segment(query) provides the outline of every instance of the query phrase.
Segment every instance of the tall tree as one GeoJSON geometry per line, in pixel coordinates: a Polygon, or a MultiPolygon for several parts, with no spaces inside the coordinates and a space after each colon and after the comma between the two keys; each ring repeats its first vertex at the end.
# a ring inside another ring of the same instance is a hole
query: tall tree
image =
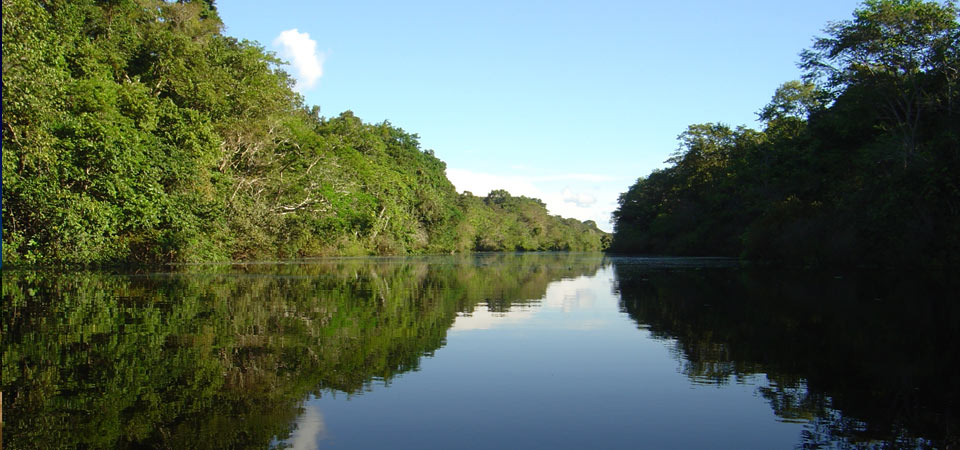
{"type": "Polygon", "coordinates": [[[884,99],[884,123],[899,135],[904,168],[916,155],[921,118],[941,101],[932,94],[934,85],[945,83],[952,86],[957,76],[957,48],[960,44],[957,19],[958,9],[952,0],[942,3],[920,0],[867,0],[861,8],[855,11],[853,19],[831,23],[825,30],[829,36],[817,38],[812,49],[803,52],[801,66],[806,72],[807,81],[818,81],[829,91],[838,94],[857,84],[884,99]]]}

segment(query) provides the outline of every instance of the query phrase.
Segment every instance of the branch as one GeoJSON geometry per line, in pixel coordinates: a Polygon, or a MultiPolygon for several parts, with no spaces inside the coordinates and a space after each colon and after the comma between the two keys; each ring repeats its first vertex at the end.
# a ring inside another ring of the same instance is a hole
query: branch
{"type": "Polygon", "coordinates": [[[292,213],[311,205],[318,203],[319,201],[315,199],[308,197],[300,203],[295,205],[279,205],[275,210],[282,215],[292,213]]]}

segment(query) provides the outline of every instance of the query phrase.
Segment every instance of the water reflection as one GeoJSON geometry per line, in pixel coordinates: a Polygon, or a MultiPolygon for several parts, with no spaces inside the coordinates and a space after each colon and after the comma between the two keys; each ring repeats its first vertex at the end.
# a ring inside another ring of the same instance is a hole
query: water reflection
{"type": "Polygon", "coordinates": [[[541,298],[550,281],[596,272],[603,256],[559,255],[485,255],[441,258],[325,260],[294,264],[217,265],[182,267],[171,273],[119,274],[104,272],[60,273],[3,271],[3,355],[4,431],[6,448],[120,448],[145,446],[175,448],[262,448],[287,437],[307,394],[333,390],[350,394],[362,392],[376,382],[388,383],[398,374],[418,369],[421,358],[441,347],[458,312],[470,312],[481,302],[494,311],[508,311],[515,302],[541,298]]]}
{"type": "Polygon", "coordinates": [[[602,255],[526,254],[453,257],[333,259],[297,263],[189,266],[162,273],[48,272],[3,272],[3,383],[6,448],[314,448],[322,446],[389,448],[703,448],[948,448],[958,445],[957,403],[960,398],[960,306],[954,300],[959,281],[948,276],[860,273],[829,274],[742,269],[723,259],[605,259],[602,255]]]}
{"type": "Polygon", "coordinates": [[[957,414],[960,386],[960,304],[956,303],[957,279],[950,275],[861,272],[844,274],[731,269],[671,270],[626,260],[616,264],[617,284],[624,311],[644,329],[675,346],[682,372],[694,383],[725,385],[761,375],[768,381],[758,390],[781,420],[807,424],[801,441],[804,448],[946,448],[960,444],[960,422],[957,414]]]}
{"type": "MultiPolygon", "coordinates": [[[[476,330],[488,330],[500,327],[515,326],[528,323],[546,310],[572,313],[594,308],[597,291],[606,292],[612,280],[612,272],[599,281],[588,275],[576,278],[566,278],[548,285],[540,297],[513,301],[509,309],[505,310],[501,307],[493,308],[485,301],[476,305],[472,312],[460,312],[449,333],[455,333],[476,330]]],[[[563,327],[567,329],[597,328],[601,325],[587,321],[572,322],[568,321],[551,321],[547,324],[552,327],[563,327]]],[[[601,277],[606,271],[597,272],[597,277],[601,277]]]]}
{"type": "MultiPolygon", "coordinates": [[[[612,269],[608,264],[593,274],[551,282],[539,298],[516,303],[504,311],[490,312],[482,302],[471,315],[462,314],[447,335],[447,345],[432,358],[423,359],[421,372],[398,377],[389,389],[376,389],[368,394],[350,398],[328,392],[309,398],[304,409],[325,416],[328,433],[321,442],[321,448],[582,448],[597,445],[604,448],[621,448],[634,443],[606,432],[611,421],[607,414],[596,414],[624,385],[624,376],[633,377],[635,373],[608,373],[609,363],[632,351],[632,342],[620,339],[625,335],[641,340],[619,308],[611,292],[612,269]],[[617,344],[612,351],[606,344],[617,344]]],[[[633,402],[622,395],[617,401],[626,406],[633,402]]],[[[639,359],[623,366],[632,369],[639,359]]],[[[300,448],[290,439],[293,448],[300,448]]]]}
{"type": "MultiPolygon", "coordinates": [[[[289,441],[290,448],[294,450],[303,449],[314,449],[319,448],[321,441],[328,439],[328,434],[324,418],[322,412],[315,408],[305,408],[303,413],[297,420],[295,428],[289,441]]],[[[273,446],[279,446],[276,441],[273,446]]]]}

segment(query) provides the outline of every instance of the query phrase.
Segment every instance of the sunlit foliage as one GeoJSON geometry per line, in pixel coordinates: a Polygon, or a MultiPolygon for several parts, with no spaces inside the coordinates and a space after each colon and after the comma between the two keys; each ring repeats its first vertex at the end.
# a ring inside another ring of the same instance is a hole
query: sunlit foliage
{"type": "MultiPolygon", "coordinates": [[[[112,2],[3,0],[3,260],[5,264],[104,264],[298,257],[322,255],[432,253],[475,250],[476,237],[488,231],[462,225],[467,215],[456,190],[446,177],[444,163],[419,146],[418,137],[388,123],[368,124],[348,112],[333,118],[322,117],[292,90],[293,80],[279,68],[281,62],[257,43],[221,35],[223,26],[211,1],[117,0],[112,2]]],[[[529,230],[512,228],[508,250],[559,248],[600,250],[599,229],[582,223],[548,219],[563,241],[523,240],[529,230]]],[[[506,209],[505,214],[547,215],[541,203],[539,211],[506,209]]]]}

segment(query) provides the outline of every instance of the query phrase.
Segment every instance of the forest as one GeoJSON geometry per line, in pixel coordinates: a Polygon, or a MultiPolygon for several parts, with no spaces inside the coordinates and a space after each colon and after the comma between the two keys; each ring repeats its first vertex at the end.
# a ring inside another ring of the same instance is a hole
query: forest
{"type": "Polygon", "coordinates": [[[3,128],[2,257],[5,265],[95,264],[99,265],[213,261],[345,255],[557,250],[600,251],[611,239],[593,223],[550,215],[543,202],[497,190],[484,197],[457,192],[445,174],[445,164],[419,144],[418,136],[388,123],[366,123],[349,111],[332,118],[320,116],[319,107],[305,104],[279,60],[259,44],[222,35],[223,25],[212,1],[112,0],[3,0],[3,128]]]}
{"type": "Polygon", "coordinates": [[[619,198],[611,250],[623,253],[732,256],[754,261],[797,266],[828,265],[948,265],[960,262],[960,31],[956,3],[913,0],[866,0],[850,19],[832,23],[799,58],[804,79],[783,83],[758,114],[763,130],[712,123],[690,125],[679,137],[679,147],[663,168],[641,178],[619,198]]]}

